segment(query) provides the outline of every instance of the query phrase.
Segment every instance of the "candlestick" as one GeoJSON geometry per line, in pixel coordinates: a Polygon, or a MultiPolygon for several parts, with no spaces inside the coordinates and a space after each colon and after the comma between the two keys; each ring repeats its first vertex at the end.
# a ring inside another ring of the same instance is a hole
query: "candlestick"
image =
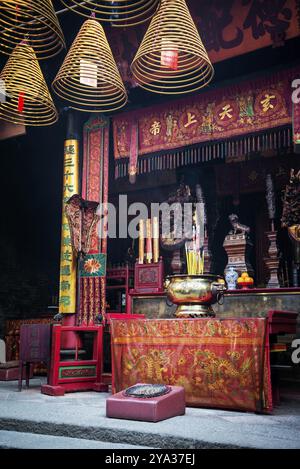
{"type": "Polygon", "coordinates": [[[273,218],[271,221],[271,231],[273,231],[274,233],[275,229],[274,220],[273,218]]]}
{"type": "Polygon", "coordinates": [[[269,271],[270,277],[267,284],[267,288],[280,288],[280,285],[278,277],[278,272],[279,262],[277,243],[277,231],[266,232],[269,241],[268,256],[264,258],[265,263],[269,271]]]}
{"type": "Polygon", "coordinates": [[[274,186],[271,174],[267,174],[266,181],[266,198],[268,210],[269,219],[271,220],[271,224],[272,226],[271,230],[274,231],[274,222],[276,211],[274,186]]]}
{"type": "Polygon", "coordinates": [[[139,258],[138,262],[139,264],[143,264],[144,262],[144,220],[140,220],[139,223],[139,258]]]}
{"type": "Polygon", "coordinates": [[[147,263],[151,263],[152,261],[152,242],[151,223],[151,219],[147,219],[146,222],[146,259],[147,263]]]}
{"type": "Polygon", "coordinates": [[[154,263],[158,263],[159,259],[159,222],[157,217],[154,217],[153,220],[153,259],[154,263]]]}

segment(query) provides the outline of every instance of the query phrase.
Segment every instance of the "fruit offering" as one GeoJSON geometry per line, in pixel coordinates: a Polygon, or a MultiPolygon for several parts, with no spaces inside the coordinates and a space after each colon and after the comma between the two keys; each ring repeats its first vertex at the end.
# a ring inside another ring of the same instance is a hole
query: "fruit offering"
{"type": "Polygon", "coordinates": [[[254,285],[254,280],[252,277],[251,278],[247,272],[243,272],[239,278],[238,278],[237,282],[240,287],[244,289],[246,289],[254,285]]]}

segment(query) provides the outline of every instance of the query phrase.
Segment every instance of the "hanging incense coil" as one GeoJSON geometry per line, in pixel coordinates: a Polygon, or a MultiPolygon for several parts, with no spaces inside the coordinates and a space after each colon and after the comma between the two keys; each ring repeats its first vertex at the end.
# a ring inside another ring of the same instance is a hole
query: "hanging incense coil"
{"type": "Polygon", "coordinates": [[[54,124],[58,119],[58,114],[49,91],[33,48],[25,42],[17,45],[0,74],[0,78],[4,84],[7,96],[6,101],[0,104],[0,118],[6,121],[16,124],[22,124],[26,126],[44,126],[54,124]]]}
{"type": "Polygon", "coordinates": [[[13,0],[7,1],[3,0],[0,4],[0,52],[10,55],[16,46],[26,37],[30,40],[30,43],[36,54],[38,59],[46,59],[57,55],[65,46],[64,36],[59,23],[56,13],[50,0],[13,0]]]}
{"type": "Polygon", "coordinates": [[[125,105],[127,101],[127,94],[121,77],[102,27],[96,20],[91,19],[84,22],[55,79],[52,86],[57,95],[69,102],[72,108],[80,111],[91,112],[109,112],[119,109],[125,105]]]}
{"type": "Polygon", "coordinates": [[[78,0],[60,0],[64,5],[75,13],[89,18],[92,12],[100,22],[108,22],[115,27],[128,27],[137,25],[145,22],[151,18],[157,10],[160,0],[119,0],[113,2],[110,0],[86,1],[78,0]]]}
{"type": "Polygon", "coordinates": [[[141,87],[154,93],[167,94],[181,94],[199,90],[210,82],[214,74],[214,70],[190,13],[184,0],[161,0],[161,5],[157,13],[153,18],[134,59],[131,66],[132,73],[141,87]]]}

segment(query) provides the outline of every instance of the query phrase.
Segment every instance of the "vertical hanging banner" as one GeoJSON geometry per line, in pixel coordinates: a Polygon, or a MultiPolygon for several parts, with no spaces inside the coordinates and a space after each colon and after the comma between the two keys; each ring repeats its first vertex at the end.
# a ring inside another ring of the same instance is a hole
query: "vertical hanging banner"
{"type": "MultiPolygon", "coordinates": [[[[82,185],[82,198],[91,202],[96,202],[101,205],[108,202],[109,152],[109,120],[100,114],[99,116],[94,116],[85,124],[84,131],[84,151],[82,185]]],[[[90,325],[94,324],[96,317],[100,314],[105,318],[106,294],[106,263],[107,241],[106,227],[99,222],[93,228],[91,234],[90,247],[87,255],[81,265],[81,267],[87,265],[88,269],[93,268],[93,275],[90,275],[85,269],[81,268],[80,271],[81,278],[79,324],[86,325],[90,325]]]]}
{"type": "Polygon", "coordinates": [[[66,140],[64,148],[64,166],[63,189],[62,225],[61,240],[60,282],[59,301],[59,312],[63,314],[75,314],[76,310],[76,288],[77,266],[76,257],[73,252],[72,247],[70,230],[65,208],[68,201],[74,194],[78,194],[79,190],[79,145],[77,140],[66,140]]]}
{"type": "Polygon", "coordinates": [[[129,159],[129,180],[132,185],[136,182],[137,169],[138,155],[138,123],[136,120],[132,123],[131,132],[130,154],[129,159]]]}

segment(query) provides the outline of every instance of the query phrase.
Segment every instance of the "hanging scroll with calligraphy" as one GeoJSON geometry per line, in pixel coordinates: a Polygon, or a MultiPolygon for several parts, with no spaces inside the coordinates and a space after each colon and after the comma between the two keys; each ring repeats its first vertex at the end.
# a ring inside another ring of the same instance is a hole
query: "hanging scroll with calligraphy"
{"type": "Polygon", "coordinates": [[[78,194],[79,188],[79,148],[77,140],[66,140],[64,148],[64,168],[63,191],[63,208],[62,223],[61,246],[60,277],[59,306],[59,312],[63,314],[75,314],[76,310],[76,290],[77,264],[76,255],[73,253],[72,246],[70,229],[66,212],[66,205],[69,200],[74,194],[78,194]]]}
{"type": "MultiPolygon", "coordinates": [[[[90,237],[90,246],[87,254],[80,266],[80,307],[78,323],[82,325],[93,325],[98,315],[105,316],[105,308],[106,260],[107,244],[106,227],[101,220],[94,224],[90,237]]],[[[109,120],[100,115],[90,119],[84,127],[84,151],[82,185],[82,195],[83,199],[100,204],[108,203],[109,150],[109,120]]]]}
{"type": "Polygon", "coordinates": [[[218,159],[236,160],[251,153],[291,146],[292,102],[292,83],[295,78],[300,77],[300,66],[254,79],[247,79],[235,84],[201,93],[195,96],[144,109],[120,114],[113,119],[114,151],[116,166],[116,177],[127,176],[129,164],[132,172],[131,154],[135,154],[132,147],[138,143],[138,153],[137,170],[139,174],[157,169],[173,169],[179,166],[218,159]],[[138,138],[132,139],[132,127],[136,121],[138,126],[138,138]]]}

